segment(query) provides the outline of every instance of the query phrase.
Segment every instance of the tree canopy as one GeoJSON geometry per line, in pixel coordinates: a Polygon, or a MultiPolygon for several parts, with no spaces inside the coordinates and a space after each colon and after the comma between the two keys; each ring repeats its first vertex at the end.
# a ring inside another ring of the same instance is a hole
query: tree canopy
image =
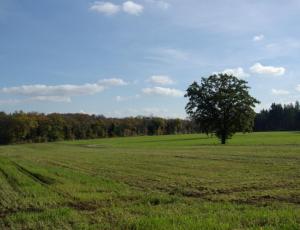
{"type": "Polygon", "coordinates": [[[206,78],[202,78],[201,83],[193,82],[189,87],[185,96],[189,99],[189,100],[186,106],[186,111],[191,118],[199,124],[203,132],[208,134],[213,133],[220,139],[222,144],[226,143],[227,139],[231,138],[234,133],[239,131],[248,132],[252,130],[254,123],[255,113],[254,108],[256,103],[260,102],[249,94],[249,88],[246,81],[239,79],[233,75],[225,74],[215,74],[206,78]]]}

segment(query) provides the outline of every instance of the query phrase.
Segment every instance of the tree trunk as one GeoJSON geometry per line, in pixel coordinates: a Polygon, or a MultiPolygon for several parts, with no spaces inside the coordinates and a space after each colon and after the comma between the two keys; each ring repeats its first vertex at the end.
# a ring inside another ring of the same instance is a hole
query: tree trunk
{"type": "Polygon", "coordinates": [[[226,144],[226,136],[225,131],[223,134],[222,132],[221,140],[221,144],[226,144]]]}

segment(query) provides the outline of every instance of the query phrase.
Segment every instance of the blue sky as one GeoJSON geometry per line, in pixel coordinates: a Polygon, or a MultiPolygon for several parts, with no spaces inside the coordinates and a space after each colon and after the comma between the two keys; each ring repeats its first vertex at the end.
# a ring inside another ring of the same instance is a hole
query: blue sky
{"type": "Polygon", "coordinates": [[[44,112],[80,112],[100,114],[117,117],[143,115],[154,115],[168,117],[186,117],[184,109],[187,100],[183,97],[184,92],[191,83],[216,72],[225,72],[232,73],[247,80],[251,88],[251,93],[262,102],[256,109],[267,108],[273,102],[289,103],[300,99],[300,13],[300,0],[294,0],[221,0],[143,0],[127,1],[115,0],[107,1],[69,0],[0,0],[0,109],[10,113],[16,110],[44,112]]]}

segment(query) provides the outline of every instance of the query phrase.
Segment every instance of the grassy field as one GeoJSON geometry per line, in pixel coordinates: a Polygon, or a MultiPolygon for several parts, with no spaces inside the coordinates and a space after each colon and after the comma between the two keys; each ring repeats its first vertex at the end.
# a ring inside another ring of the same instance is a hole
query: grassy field
{"type": "Polygon", "coordinates": [[[219,145],[217,140],[203,135],[188,135],[122,138],[40,144],[12,145],[0,147],[0,229],[300,229],[300,132],[276,132],[272,133],[237,134],[226,146],[219,145]]]}

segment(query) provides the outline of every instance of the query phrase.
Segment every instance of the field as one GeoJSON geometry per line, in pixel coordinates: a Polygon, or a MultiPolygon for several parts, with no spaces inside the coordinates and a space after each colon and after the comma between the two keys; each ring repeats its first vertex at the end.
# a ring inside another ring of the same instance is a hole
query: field
{"type": "Polygon", "coordinates": [[[221,146],[215,138],[209,138],[204,135],[187,135],[121,138],[39,144],[0,146],[0,229],[300,229],[300,132],[274,132],[267,133],[238,134],[225,146],[221,146]]]}

